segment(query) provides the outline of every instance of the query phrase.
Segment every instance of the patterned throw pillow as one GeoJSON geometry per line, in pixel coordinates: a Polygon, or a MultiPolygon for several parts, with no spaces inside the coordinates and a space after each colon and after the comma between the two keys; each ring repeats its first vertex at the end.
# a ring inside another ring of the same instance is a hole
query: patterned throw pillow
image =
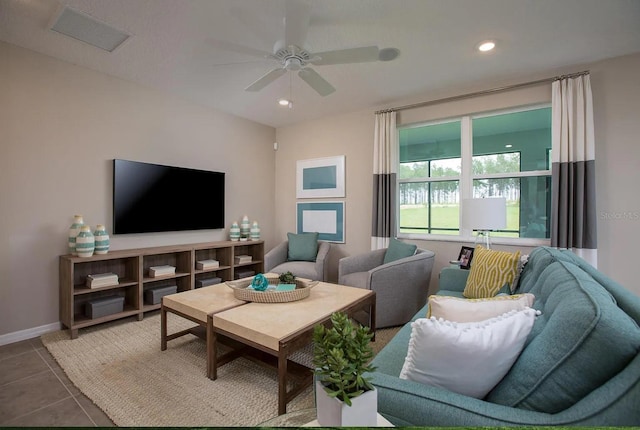
{"type": "Polygon", "coordinates": [[[489,250],[479,245],[474,249],[474,259],[463,293],[464,297],[471,298],[486,298],[495,296],[497,293],[505,284],[512,285],[517,272],[518,265],[520,258],[520,251],[513,253],[502,251],[489,250]]]}
{"type": "Polygon", "coordinates": [[[491,318],[496,317],[512,310],[521,310],[532,306],[535,299],[535,295],[528,293],[523,294],[511,295],[502,295],[490,298],[480,299],[468,299],[456,297],[433,295],[429,297],[428,306],[427,318],[433,317],[450,321],[462,323],[467,322],[476,322],[491,318]]]}

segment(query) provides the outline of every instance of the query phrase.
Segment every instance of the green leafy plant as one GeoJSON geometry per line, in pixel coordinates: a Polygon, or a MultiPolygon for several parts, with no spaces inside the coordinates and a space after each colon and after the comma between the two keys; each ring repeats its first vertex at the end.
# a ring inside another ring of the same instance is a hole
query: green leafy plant
{"type": "Polygon", "coordinates": [[[370,382],[371,378],[363,374],[374,371],[375,367],[369,364],[373,357],[373,353],[370,343],[373,336],[368,327],[361,326],[355,327],[346,314],[342,313],[333,313],[331,319],[332,327],[328,328],[323,325],[317,325],[314,329],[313,339],[314,343],[314,352],[313,363],[315,367],[315,372],[327,393],[331,397],[337,398],[349,406],[353,405],[351,399],[375,388],[370,382]]]}
{"type": "Polygon", "coordinates": [[[289,271],[284,273],[280,274],[279,279],[280,283],[287,284],[294,284],[295,282],[296,277],[289,271]]]}

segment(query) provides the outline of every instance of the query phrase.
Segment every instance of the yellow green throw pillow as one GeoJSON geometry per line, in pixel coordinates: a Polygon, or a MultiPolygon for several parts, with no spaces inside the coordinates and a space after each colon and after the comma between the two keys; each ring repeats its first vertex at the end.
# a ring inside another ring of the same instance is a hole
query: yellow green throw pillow
{"type": "Polygon", "coordinates": [[[520,259],[520,252],[513,253],[502,251],[490,250],[479,245],[475,248],[472,264],[465,288],[463,292],[464,297],[471,298],[486,298],[495,296],[502,287],[506,284],[511,286],[517,273],[518,263],[520,259]]]}

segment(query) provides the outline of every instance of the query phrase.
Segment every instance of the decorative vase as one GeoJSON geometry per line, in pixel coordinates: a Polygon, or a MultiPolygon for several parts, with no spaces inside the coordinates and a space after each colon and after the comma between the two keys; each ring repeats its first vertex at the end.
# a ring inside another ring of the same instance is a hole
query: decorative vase
{"type": "Polygon", "coordinates": [[[81,227],[84,225],[83,216],[81,215],[75,215],[73,223],[70,227],[69,230],[68,243],[68,247],[69,253],[73,255],[77,255],[76,248],[76,237],[80,231],[81,227]]]}
{"type": "Polygon", "coordinates": [[[352,406],[348,406],[339,399],[330,397],[325,390],[321,382],[316,379],[315,386],[315,391],[317,411],[317,419],[320,426],[341,427],[377,427],[377,391],[376,389],[365,392],[357,397],[351,398],[352,406]]]}
{"type": "Polygon", "coordinates": [[[80,231],[76,237],[76,241],[75,243],[77,255],[80,257],[90,257],[93,255],[95,247],[95,240],[94,236],[91,231],[89,226],[85,225],[81,227],[80,231]]]}
{"type": "Polygon", "coordinates": [[[254,221],[251,227],[250,232],[250,237],[252,241],[255,241],[260,240],[260,228],[257,221],[254,221]]]}
{"type": "Polygon", "coordinates": [[[109,249],[110,243],[110,239],[108,234],[104,225],[96,225],[95,231],[93,233],[95,241],[95,254],[107,254],[109,249]]]}
{"type": "Polygon", "coordinates": [[[248,239],[250,235],[250,224],[249,219],[247,215],[246,215],[242,218],[240,226],[240,232],[241,238],[248,239]]]}
{"type": "Polygon", "coordinates": [[[238,241],[240,237],[240,227],[239,227],[237,222],[233,222],[233,223],[230,229],[230,240],[233,241],[238,241]]]}

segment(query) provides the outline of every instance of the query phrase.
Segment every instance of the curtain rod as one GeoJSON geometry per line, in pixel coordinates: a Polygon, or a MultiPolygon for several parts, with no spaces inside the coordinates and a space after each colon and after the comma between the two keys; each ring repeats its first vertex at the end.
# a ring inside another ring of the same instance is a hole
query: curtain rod
{"type": "Polygon", "coordinates": [[[522,83],[505,86],[461,95],[454,96],[428,101],[422,102],[376,111],[375,114],[404,110],[448,102],[490,94],[541,84],[563,79],[573,78],[589,74],[589,70],[563,75],[522,83]]]}

